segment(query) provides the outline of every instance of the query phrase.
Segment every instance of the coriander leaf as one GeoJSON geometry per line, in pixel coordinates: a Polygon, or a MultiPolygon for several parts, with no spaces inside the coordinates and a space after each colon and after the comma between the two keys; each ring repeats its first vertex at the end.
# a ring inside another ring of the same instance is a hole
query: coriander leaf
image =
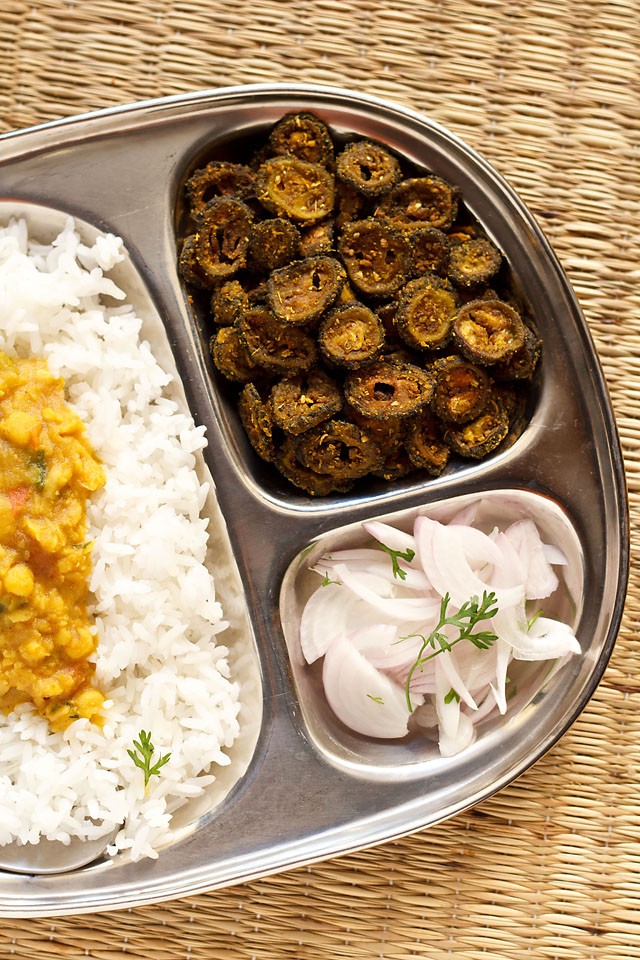
{"type": "Polygon", "coordinates": [[[338,584],[341,582],[330,578],[328,574],[325,574],[321,583],[321,587],[325,587],[331,584],[338,584]]]}
{"type": "Polygon", "coordinates": [[[422,670],[426,663],[444,651],[450,651],[457,643],[468,639],[477,649],[488,650],[497,639],[497,635],[490,631],[472,632],[481,621],[491,619],[498,611],[495,593],[484,591],[481,602],[476,595],[464,602],[456,613],[448,615],[447,611],[451,598],[447,592],[442,599],[438,623],[433,631],[427,636],[420,634],[413,634],[406,638],[415,637],[422,639],[422,645],[415,661],[408,672],[405,687],[407,705],[410,713],[413,709],[410,692],[410,682],[417,669],[422,670]],[[447,625],[459,631],[458,635],[454,640],[449,640],[443,630],[447,625]],[[426,653],[427,649],[433,652],[426,653]]]}
{"type": "Polygon", "coordinates": [[[139,734],[139,740],[134,740],[134,750],[129,749],[127,752],[136,766],[143,771],[145,788],[147,787],[150,777],[159,774],[160,769],[169,761],[171,754],[169,753],[160,757],[152,766],[151,762],[155,749],[151,739],[151,732],[146,732],[142,729],[139,734]]]}
{"type": "Polygon", "coordinates": [[[404,551],[394,550],[383,543],[379,541],[378,546],[391,557],[392,563],[392,568],[393,576],[404,581],[406,578],[406,571],[399,566],[398,559],[402,559],[408,563],[412,561],[415,556],[415,551],[410,548],[404,551]]]}

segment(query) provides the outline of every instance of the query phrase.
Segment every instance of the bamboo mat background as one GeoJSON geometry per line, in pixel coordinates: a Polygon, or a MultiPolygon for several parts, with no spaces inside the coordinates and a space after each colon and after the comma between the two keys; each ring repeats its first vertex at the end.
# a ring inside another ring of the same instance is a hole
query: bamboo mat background
{"type": "Polygon", "coordinates": [[[532,0],[520,5],[494,0],[352,0],[299,3],[258,0],[83,0],[3,0],[0,11],[0,131],[129,101],[234,83],[289,80],[340,84],[385,97],[421,110],[465,139],[505,175],[539,219],[571,279],[593,333],[611,391],[626,460],[632,519],[632,569],[625,619],[612,661],[591,704],[561,742],[521,779],[474,810],[438,827],[381,847],[226,890],[153,907],[55,920],[0,920],[0,957],[158,960],[384,958],[531,960],[627,960],[640,955],[640,712],[638,521],[640,506],[640,334],[638,249],[640,200],[640,8],[637,0],[532,0]]]}

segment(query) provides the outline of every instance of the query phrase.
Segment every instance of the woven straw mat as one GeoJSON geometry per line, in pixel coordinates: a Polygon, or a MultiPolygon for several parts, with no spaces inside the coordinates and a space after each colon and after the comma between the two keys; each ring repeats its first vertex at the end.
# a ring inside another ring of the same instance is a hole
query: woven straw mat
{"type": "MultiPolygon", "coordinates": [[[[0,131],[97,108],[220,85],[283,80],[331,83],[382,96],[425,112],[477,148],[512,184],[542,224],[572,282],[592,331],[611,393],[625,455],[632,516],[632,552],[637,553],[636,523],[640,509],[640,295],[637,284],[640,224],[639,99],[640,11],[637,0],[533,0],[521,5],[493,0],[342,0],[318,0],[301,4],[260,0],[84,0],[4,0],[0,7],[0,131]]],[[[225,890],[152,907],[54,920],[0,920],[0,957],[171,960],[279,958],[460,958],[464,960],[613,960],[640,956],[640,794],[636,774],[640,760],[640,652],[637,647],[640,574],[634,557],[624,622],[610,665],[590,705],[553,750],[511,786],[473,810],[435,828],[380,847],[225,890]]]]}

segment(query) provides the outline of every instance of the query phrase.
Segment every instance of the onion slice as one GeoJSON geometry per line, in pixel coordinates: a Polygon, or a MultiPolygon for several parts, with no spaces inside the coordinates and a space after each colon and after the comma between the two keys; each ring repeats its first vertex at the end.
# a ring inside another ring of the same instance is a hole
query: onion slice
{"type": "MultiPolygon", "coordinates": [[[[408,729],[409,713],[403,688],[393,682],[390,678],[370,664],[366,658],[346,638],[336,638],[325,654],[323,669],[323,682],[327,701],[338,718],[352,730],[363,735],[381,739],[394,739],[406,736],[408,729]]],[[[416,696],[416,704],[423,701],[422,697],[416,696]]]]}

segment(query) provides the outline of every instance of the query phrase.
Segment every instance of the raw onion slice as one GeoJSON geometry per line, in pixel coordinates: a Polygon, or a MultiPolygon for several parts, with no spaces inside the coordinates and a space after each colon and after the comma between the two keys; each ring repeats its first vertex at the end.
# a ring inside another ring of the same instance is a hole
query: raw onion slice
{"type": "Polygon", "coordinates": [[[399,636],[398,627],[390,624],[379,623],[371,626],[362,627],[349,635],[348,639],[366,658],[375,667],[383,670],[392,676],[397,671],[406,674],[416,659],[422,644],[420,636],[399,636]]]}
{"type": "Polygon", "coordinates": [[[514,546],[524,568],[525,574],[524,584],[526,596],[531,599],[543,599],[548,597],[557,589],[559,581],[550,564],[536,525],[531,519],[524,519],[513,524],[506,530],[504,535],[514,546]]]}
{"type": "Polygon", "coordinates": [[[346,635],[357,627],[366,624],[377,624],[381,620],[376,610],[369,609],[354,595],[337,584],[328,584],[317,589],[308,600],[303,610],[300,623],[300,641],[302,652],[307,663],[311,664],[325,654],[329,646],[336,637],[346,635]]]}
{"type": "Polygon", "coordinates": [[[439,602],[435,600],[426,600],[421,598],[385,597],[376,593],[366,581],[365,575],[352,573],[346,565],[338,564],[334,569],[342,584],[385,616],[397,622],[407,622],[434,623],[439,611],[439,602]]]}
{"type": "Polygon", "coordinates": [[[451,687],[446,670],[440,662],[443,655],[436,659],[436,684],[435,703],[439,727],[439,747],[442,757],[450,757],[460,752],[472,743],[475,738],[475,728],[469,717],[462,713],[460,702],[454,697],[446,701],[451,687]]]}
{"type": "Polygon", "coordinates": [[[514,659],[529,661],[533,661],[562,658],[569,654],[581,653],[580,645],[571,628],[564,622],[541,616],[533,623],[525,634],[518,637],[516,641],[512,643],[514,659]]]}
{"type": "MultiPolygon", "coordinates": [[[[448,593],[454,606],[459,607],[473,596],[481,597],[490,587],[490,578],[495,564],[502,564],[502,555],[499,546],[489,537],[476,529],[457,526],[449,527],[421,515],[416,521],[415,527],[417,550],[420,562],[427,577],[441,597],[448,593]],[[484,579],[477,570],[483,564],[484,579]]],[[[494,589],[499,607],[514,605],[523,594],[523,587],[514,587],[509,589],[494,589]]]]}
{"type": "Polygon", "coordinates": [[[340,721],[356,733],[380,739],[394,739],[406,736],[410,714],[407,708],[404,689],[396,684],[386,675],[372,666],[364,656],[346,638],[336,638],[325,653],[323,669],[323,684],[328,703],[340,721]]]}
{"type": "Polygon", "coordinates": [[[363,529],[368,533],[376,540],[393,550],[404,552],[411,549],[415,554],[415,540],[412,535],[379,521],[371,521],[363,523],[363,529]]]}
{"type": "Polygon", "coordinates": [[[507,708],[506,694],[507,672],[508,666],[512,658],[512,649],[506,641],[499,637],[495,644],[496,656],[495,683],[490,683],[490,688],[496,704],[501,715],[505,715],[507,708]]]}
{"type": "Polygon", "coordinates": [[[357,551],[337,551],[329,557],[323,557],[313,569],[331,578],[337,564],[346,564],[353,573],[362,573],[384,579],[395,589],[387,594],[396,593],[401,589],[418,591],[422,594],[435,596],[430,584],[422,570],[410,568],[403,562],[401,567],[404,575],[399,577],[395,576],[390,558],[378,550],[367,550],[357,551]]]}
{"type": "Polygon", "coordinates": [[[477,705],[456,667],[450,652],[444,652],[438,656],[438,663],[447,679],[450,685],[450,689],[454,690],[461,702],[465,703],[470,709],[477,710],[477,705]]]}

